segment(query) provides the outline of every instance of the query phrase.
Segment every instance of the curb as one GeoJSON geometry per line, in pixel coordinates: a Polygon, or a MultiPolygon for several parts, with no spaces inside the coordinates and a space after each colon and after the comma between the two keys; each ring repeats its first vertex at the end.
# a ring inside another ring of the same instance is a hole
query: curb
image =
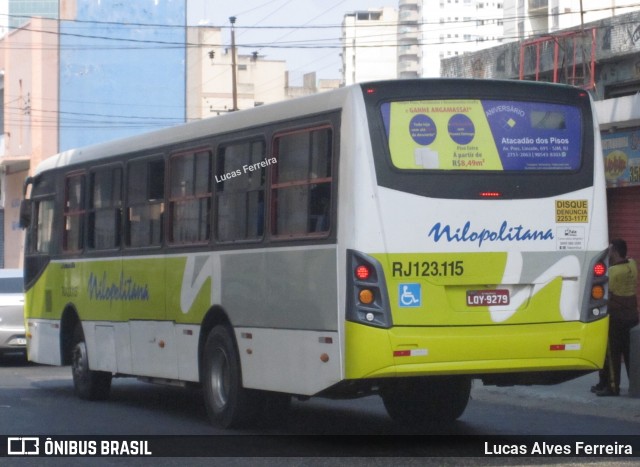
{"type": "Polygon", "coordinates": [[[598,374],[594,373],[587,375],[559,384],[547,386],[519,386],[507,387],[485,386],[479,381],[474,381],[471,394],[472,400],[514,405],[519,407],[538,408],[546,410],[612,418],[633,422],[640,423],[640,398],[630,397],[628,390],[629,385],[624,369],[621,381],[621,395],[616,397],[599,397],[590,392],[590,387],[598,382],[598,374]]]}

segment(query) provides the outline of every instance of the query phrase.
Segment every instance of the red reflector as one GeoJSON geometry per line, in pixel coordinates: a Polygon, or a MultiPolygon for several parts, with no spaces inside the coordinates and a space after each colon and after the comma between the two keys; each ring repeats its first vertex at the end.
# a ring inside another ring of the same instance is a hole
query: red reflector
{"type": "Polygon", "coordinates": [[[365,280],[369,278],[370,276],[370,270],[368,266],[364,265],[360,265],[356,267],[355,272],[356,277],[361,280],[365,280]]]}
{"type": "Polygon", "coordinates": [[[393,356],[396,357],[400,357],[411,356],[411,350],[397,350],[393,352],[393,356]]]}
{"type": "Polygon", "coordinates": [[[550,350],[553,351],[565,350],[565,345],[563,344],[557,344],[555,345],[550,345],[550,350]]]}
{"type": "Polygon", "coordinates": [[[595,276],[598,277],[605,275],[607,269],[605,264],[603,262],[599,262],[594,265],[593,271],[595,276]]]}
{"type": "Polygon", "coordinates": [[[483,198],[498,198],[502,197],[502,193],[493,191],[488,191],[484,192],[480,192],[480,197],[483,198]]]}
{"type": "Polygon", "coordinates": [[[367,88],[366,91],[367,94],[373,94],[377,91],[373,88],[367,88]]]}

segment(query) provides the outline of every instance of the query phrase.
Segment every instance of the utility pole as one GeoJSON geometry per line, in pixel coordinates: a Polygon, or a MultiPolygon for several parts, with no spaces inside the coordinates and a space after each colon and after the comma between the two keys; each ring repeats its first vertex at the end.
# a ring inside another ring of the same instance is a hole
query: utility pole
{"type": "Polygon", "coordinates": [[[237,70],[236,61],[235,33],[234,25],[236,20],[236,16],[231,16],[229,20],[231,24],[231,42],[232,64],[232,92],[233,100],[232,111],[238,111],[237,98],[237,83],[236,70],[237,70]]]}

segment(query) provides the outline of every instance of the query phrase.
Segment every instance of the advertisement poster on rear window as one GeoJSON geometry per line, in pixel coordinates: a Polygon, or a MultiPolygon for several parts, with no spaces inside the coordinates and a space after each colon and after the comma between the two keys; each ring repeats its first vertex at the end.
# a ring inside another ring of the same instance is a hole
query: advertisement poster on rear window
{"type": "Polygon", "coordinates": [[[532,102],[463,99],[459,100],[429,100],[390,102],[382,104],[381,111],[387,136],[392,163],[398,168],[420,170],[530,171],[574,171],[581,166],[581,114],[578,108],[566,105],[532,102]]]}

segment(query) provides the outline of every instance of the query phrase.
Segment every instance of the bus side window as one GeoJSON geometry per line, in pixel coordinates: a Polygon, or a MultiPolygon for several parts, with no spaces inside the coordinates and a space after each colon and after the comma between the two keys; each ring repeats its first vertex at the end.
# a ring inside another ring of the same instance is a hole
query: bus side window
{"type": "Polygon", "coordinates": [[[54,220],[54,202],[52,199],[50,199],[37,201],[35,211],[37,217],[35,220],[35,240],[32,246],[32,252],[44,254],[50,254],[52,250],[53,218],[54,220]]]}
{"type": "Polygon", "coordinates": [[[85,174],[76,174],[68,176],[65,180],[65,191],[63,245],[64,252],[76,252],[82,250],[84,245],[83,238],[84,231],[83,226],[85,214],[85,197],[84,193],[85,179],[85,174]]]}
{"type": "Polygon", "coordinates": [[[279,135],[274,140],[274,156],[278,163],[273,165],[272,194],[272,233],[276,236],[286,237],[305,236],[317,234],[326,235],[330,229],[330,219],[332,172],[332,133],[330,128],[323,127],[279,135]]]}
{"type": "Polygon", "coordinates": [[[127,183],[126,246],[131,247],[145,247],[161,245],[163,237],[163,224],[162,219],[164,211],[164,160],[159,159],[141,160],[131,162],[128,167],[127,178],[127,183]]]}
{"type": "Polygon", "coordinates": [[[216,170],[214,176],[216,191],[216,239],[221,242],[251,240],[258,240],[262,238],[264,227],[264,193],[266,176],[265,157],[265,142],[260,140],[229,144],[220,146],[217,157],[216,170]]]}
{"type": "Polygon", "coordinates": [[[212,157],[210,150],[201,150],[173,155],[170,161],[170,188],[169,211],[170,222],[169,235],[169,242],[176,244],[183,244],[204,243],[209,240],[210,230],[211,194],[210,181],[210,165],[212,157]]]}
{"type": "Polygon", "coordinates": [[[101,168],[91,173],[90,178],[90,196],[88,222],[88,247],[94,249],[111,249],[120,247],[122,206],[122,169],[118,167],[101,168]]]}

